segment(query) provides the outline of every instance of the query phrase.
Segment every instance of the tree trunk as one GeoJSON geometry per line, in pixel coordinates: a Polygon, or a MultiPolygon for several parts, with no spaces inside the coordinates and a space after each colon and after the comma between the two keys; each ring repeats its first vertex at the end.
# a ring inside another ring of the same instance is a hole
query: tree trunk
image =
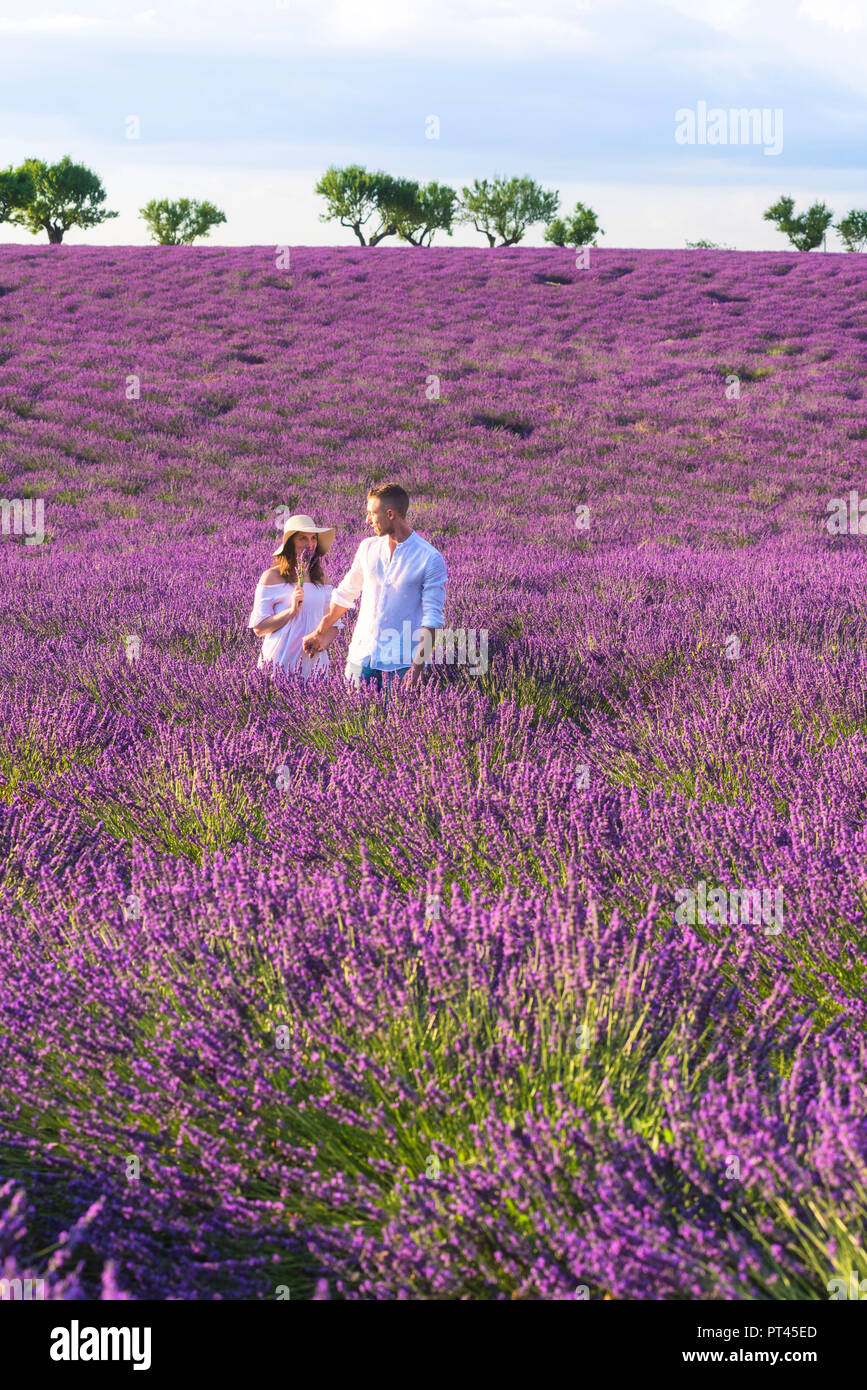
{"type": "Polygon", "coordinates": [[[377,232],[369,237],[368,245],[372,247],[377,245],[384,238],[390,236],[395,235],[397,229],[395,224],[387,224],[377,232]]]}
{"type": "Polygon", "coordinates": [[[63,229],[58,227],[49,225],[47,228],[49,243],[52,244],[62,244],[63,229]]]}

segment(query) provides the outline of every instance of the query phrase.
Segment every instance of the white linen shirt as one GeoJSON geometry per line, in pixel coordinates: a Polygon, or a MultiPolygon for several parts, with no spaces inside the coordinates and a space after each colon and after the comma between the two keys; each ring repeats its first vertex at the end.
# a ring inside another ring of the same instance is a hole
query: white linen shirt
{"type": "Polygon", "coordinates": [[[359,612],[346,660],[387,672],[410,664],[423,627],[443,628],[443,607],[447,574],[444,557],[415,531],[390,552],[389,538],[376,536],[363,540],[357,550],[350,569],[334,590],[331,601],[345,608],[352,608],[360,594],[359,612]]]}

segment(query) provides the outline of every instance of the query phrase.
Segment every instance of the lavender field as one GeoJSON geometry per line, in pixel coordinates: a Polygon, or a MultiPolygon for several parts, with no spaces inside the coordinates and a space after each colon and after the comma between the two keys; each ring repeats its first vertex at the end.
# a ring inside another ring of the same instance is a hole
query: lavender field
{"type": "Polygon", "coordinates": [[[867,1267],[867,812],[867,514],[858,533],[858,499],[867,493],[867,269],[858,255],[594,250],[587,270],[567,250],[295,249],[282,270],[273,249],[5,247],[0,254],[0,577],[0,1275],[45,1278],[46,1298],[827,1300],[831,1281],[867,1267]],[[338,528],[327,571],[336,584],[363,536],[367,487],[394,479],[412,494],[409,520],[447,559],[446,623],[489,634],[486,669],[443,663],[416,690],[352,691],[341,678],[352,614],[318,683],[261,672],[247,618],[285,506],[338,528]],[[13,523],[42,500],[44,536],[13,523]],[[836,498],[855,525],[828,529],[836,498]]]}

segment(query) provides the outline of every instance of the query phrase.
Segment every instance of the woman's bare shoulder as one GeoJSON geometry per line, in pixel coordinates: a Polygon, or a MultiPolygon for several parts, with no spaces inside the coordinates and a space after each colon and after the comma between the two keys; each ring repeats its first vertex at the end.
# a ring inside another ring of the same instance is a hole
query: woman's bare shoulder
{"type": "Polygon", "coordinates": [[[276,566],[262,573],[258,582],[260,586],[276,585],[284,582],[283,577],[276,566]]]}

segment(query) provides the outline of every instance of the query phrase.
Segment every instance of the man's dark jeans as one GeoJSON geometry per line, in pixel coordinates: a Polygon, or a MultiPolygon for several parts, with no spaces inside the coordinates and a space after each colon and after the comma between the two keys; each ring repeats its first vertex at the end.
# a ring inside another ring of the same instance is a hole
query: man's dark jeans
{"type": "Polygon", "coordinates": [[[381,691],[383,687],[383,677],[385,681],[386,707],[388,702],[388,688],[393,680],[402,678],[409,670],[409,666],[402,667],[387,671],[377,669],[365,664],[347,662],[344,675],[358,688],[362,681],[366,684],[375,682],[377,689],[381,691]]]}

